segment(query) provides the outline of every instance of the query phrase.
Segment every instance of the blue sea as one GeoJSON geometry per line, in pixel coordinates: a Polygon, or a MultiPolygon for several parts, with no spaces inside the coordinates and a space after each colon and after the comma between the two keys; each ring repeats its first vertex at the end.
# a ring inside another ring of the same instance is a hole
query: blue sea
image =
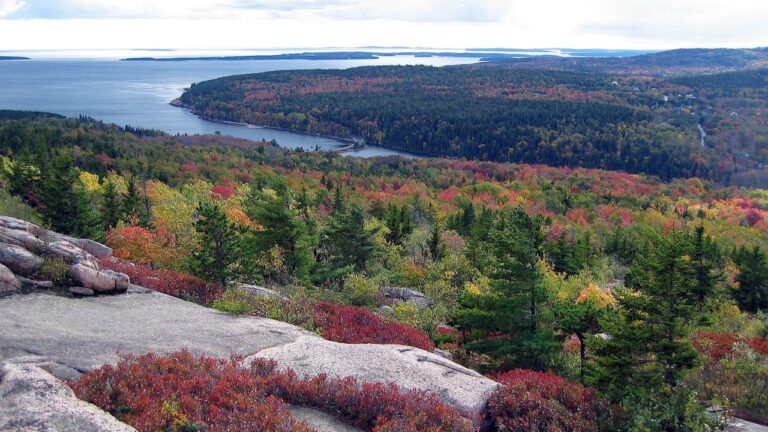
{"type": "MultiPolygon", "coordinates": [[[[162,130],[172,134],[203,134],[218,133],[254,140],[276,140],[278,145],[289,148],[328,149],[339,147],[342,143],[332,139],[266,128],[255,128],[204,121],[183,108],[172,107],[169,103],[180,96],[192,83],[229,75],[293,69],[346,68],[371,65],[422,64],[440,66],[477,62],[475,58],[424,57],[404,56],[383,57],[376,60],[294,60],[143,62],[120,61],[116,58],[75,58],[59,57],[39,58],[29,54],[32,60],[0,61],[0,109],[44,111],[70,116],[85,115],[114,124],[162,130]]],[[[364,157],[398,154],[403,153],[379,147],[370,146],[365,149],[347,154],[364,157]]]]}

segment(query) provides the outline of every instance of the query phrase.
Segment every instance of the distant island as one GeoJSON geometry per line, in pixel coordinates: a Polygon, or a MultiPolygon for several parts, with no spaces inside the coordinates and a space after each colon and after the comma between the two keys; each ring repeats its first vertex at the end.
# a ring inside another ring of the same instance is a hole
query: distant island
{"type": "Polygon", "coordinates": [[[686,49],[620,58],[533,56],[484,63],[437,68],[421,66],[374,66],[335,70],[292,70],[233,76],[195,83],[175,102],[205,119],[246,123],[347,139],[358,136],[370,144],[422,155],[617,170],[655,175],[663,179],[694,176],[719,181],[766,185],[760,170],[768,162],[760,146],[764,141],[763,113],[767,111],[768,53],[759,49],[686,49]],[[742,98],[737,106],[732,101],[737,97],[742,98]]]}
{"type": "Polygon", "coordinates": [[[13,56],[0,56],[0,61],[4,61],[4,60],[8,61],[15,60],[30,60],[30,58],[29,57],[13,56]]]}
{"type": "Polygon", "coordinates": [[[537,56],[557,56],[580,57],[588,55],[600,57],[624,57],[645,54],[649,51],[628,51],[556,49],[537,50],[525,49],[473,49],[465,51],[445,51],[441,52],[429,51],[402,51],[392,52],[370,51],[333,51],[254,55],[232,56],[165,57],[135,57],[120,59],[124,61],[162,61],[166,62],[181,61],[213,61],[262,60],[375,60],[381,57],[404,56],[431,57],[478,58],[482,61],[500,61],[537,56]]]}

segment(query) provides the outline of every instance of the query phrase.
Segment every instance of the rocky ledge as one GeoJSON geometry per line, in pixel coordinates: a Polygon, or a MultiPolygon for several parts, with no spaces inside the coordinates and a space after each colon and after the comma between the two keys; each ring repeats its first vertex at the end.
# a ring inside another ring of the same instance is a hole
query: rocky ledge
{"type": "MultiPolygon", "coordinates": [[[[91,418],[94,407],[78,403],[55,378],[76,379],[80,374],[118,361],[121,355],[153,353],[166,354],[186,349],[197,355],[222,358],[238,355],[250,360],[257,357],[274,359],[282,369],[290,368],[307,377],[323,373],[338,377],[352,376],[363,382],[393,383],[403,389],[429,391],[478,420],[496,383],[445,358],[416,348],[396,345],[349,345],[327,341],[313,333],[283,322],[253,317],[236,317],[131,284],[126,275],[99,269],[97,257],[111,256],[110,248],[95,242],[63,236],[17,219],[0,216],[0,300],[0,369],[0,417],[13,419],[13,424],[0,422],[0,431],[21,429],[61,431],[78,430],[133,430],[123,425],[91,418]],[[93,296],[61,295],[67,291],[51,290],[54,281],[39,279],[44,260],[63,261],[78,285],[70,287],[70,291],[122,294],[93,296]],[[72,427],[68,421],[75,417],[85,419],[82,427],[72,427]],[[39,385],[51,390],[38,391],[39,385]]],[[[306,409],[294,407],[319,430],[327,431],[352,429],[330,426],[330,419],[306,409]]]]}
{"type": "Polygon", "coordinates": [[[127,291],[131,281],[127,275],[109,270],[99,268],[97,258],[108,257],[113,252],[110,248],[91,240],[74,238],[49,231],[31,223],[5,216],[0,216],[0,296],[8,295],[27,290],[61,288],[75,295],[85,296],[100,293],[115,293],[127,291]],[[59,280],[52,280],[54,276],[59,276],[59,280]]]}
{"type": "Polygon", "coordinates": [[[29,364],[0,363],[0,431],[54,432],[58,431],[99,432],[137,432],[134,428],[120,422],[110,415],[92,404],[79,400],[68,386],[40,368],[29,364]]]}

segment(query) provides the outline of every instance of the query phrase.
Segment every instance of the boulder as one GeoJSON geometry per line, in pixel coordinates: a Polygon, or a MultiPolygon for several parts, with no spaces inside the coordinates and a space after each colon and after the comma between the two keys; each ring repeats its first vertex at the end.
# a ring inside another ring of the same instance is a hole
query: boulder
{"type": "Polygon", "coordinates": [[[246,284],[239,284],[238,288],[250,294],[270,298],[282,300],[286,301],[289,299],[280,293],[274,290],[266,288],[261,286],[246,284]]]}
{"type": "Polygon", "coordinates": [[[69,293],[76,296],[91,296],[96,295],[94,291],[90,289],[82,287],[70,287],[68,290],[69,293]]]}
{"type": "Polygon", "coordinates": [[[403,287],[383,287],[381,290],[382,294],[388,299],[394,301],[402,301],[413,304],[420,308],[428,307],[433,301],[423,293],[403,287]]]}
{"type": "Polygon", "coordinates": [[[30,287],[34,289],[50,289],[54,288],[54,284],[52,281],[40,280],[35,280],[26,278],[19,276],[16,277],[23,286],[30,287]]]}
{"type": "Polygon", "coordinates": [[[134,428],[120,422],[112,416],[93,405],[78,399],[68,386],[40,368],[31,364],[0,363],[0,431],[63,432],[77,431],[82,432],[136,432],[134,428]]]}
{"type": "Polygon", "coordinates": [[[75,264],[70,268],[82,287],[90,289],[97,292],[103,292],[124,291],[128,288],[129,282],[128,276],[126,275],[108,270],[99,271],[82,264],[75,264]]]}
{"type": "Polygon", "coordinates": [[[112,277],[115,281],[115,288],[119,291],[123,291],[127,290],[130,285],[130,277],[126,274],[107,269],[104,269],[99,271],[112,277]]]}
{"type": "Polygon", "coordinates": [[[20,283],[11,270],[4,265],[0,264],[0,296],[11,294],[15,293],[20,287],[20,283]]]}
{"type": "Polygon", "coordinates": [[[112,250],[110,247],[89,239],[81,239],[51,232],[51,234],[55,240],[63,241],[72,244],[81,249],[88,254],[89,254],[98,258],[104,258],[112,256],[112,250]]]}
{"type": "Polygon", "coordinates": [[[0,227],[4,227],[13,230],[29,231],[31,227],[33,229],[37,226],[29,222],[19,219],[8,216],[0,216],[0,227]]]}
{"type": "Polygon", "coordinates": [[[266,349],[244,359],[242,364],[248,366],[255,358],[273,359],[281,369],[292,369],[301,376],[312,377],[325,373],[329,376],[340,378],[352,376],[363,382],[371,382],[392,383],[405,390],[422,390],[434,393],[445,402],[465,412],[477,421],[485,408],[487,400],[498,384],[474,371],[427,351],[407,346],[366,344],[353,345],[337,343],[314,337],[301,337],[294,342],[284,345],[266,349]]]}
{"type": "Polygon", "coordinates": [[[19,246],[31,251],[41,251],[45,249],[46,243],[38,238],[30,232],[8,228],[0,226],[0,242],[2,242],[19,246]]]}
{"type": "Polygon", "coordinates": [[[391,306],[385,305],[381,306],[376,309],[376,312],[382,315],[389,315],[394,314],[394,310],[391,306]]]}
{"type": "Polygon", "coordinates": [[[40,267],[43,261],[41,258],[22,247],[12,244],[4,243],[0,243],[0,264],[3,264],[16,274],[27,276],[34,274],[40,267]]]}
{"type": "Polygon", "coordinates": [[[56,240],[48,245],[47,252],[54,254],[63,259],[70,264],[77,264],[83,261],[95,261],[95,257],[94,257],[76,245],[66,240],[56,240]]]}

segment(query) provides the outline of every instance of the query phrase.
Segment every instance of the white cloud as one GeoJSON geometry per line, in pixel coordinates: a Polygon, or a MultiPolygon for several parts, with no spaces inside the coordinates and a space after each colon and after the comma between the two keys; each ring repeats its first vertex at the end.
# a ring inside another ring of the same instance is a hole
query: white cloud
{"type": "Polygon", "coordinates": [[[768,45],[768,2],[761,0],[592,0],[571,1],[551,0],[183,0],[26,0],[26,8],[21,0],[0,0],[0,9],[13,19],[0,20],[0,49],[80,48],[119,47],[197,48],[350,47],[371,45],[392,46],[423,46],[453,48],[484,47],[662,48],[693,46],[712,47],[716,46],[743,47],[768,45]]]}
{"type": "Polygon", "coordinates": [[[26,2],[22,0],[0,0],[0,18],[8,16],[16,12],[26,6],[26,2]]]}

